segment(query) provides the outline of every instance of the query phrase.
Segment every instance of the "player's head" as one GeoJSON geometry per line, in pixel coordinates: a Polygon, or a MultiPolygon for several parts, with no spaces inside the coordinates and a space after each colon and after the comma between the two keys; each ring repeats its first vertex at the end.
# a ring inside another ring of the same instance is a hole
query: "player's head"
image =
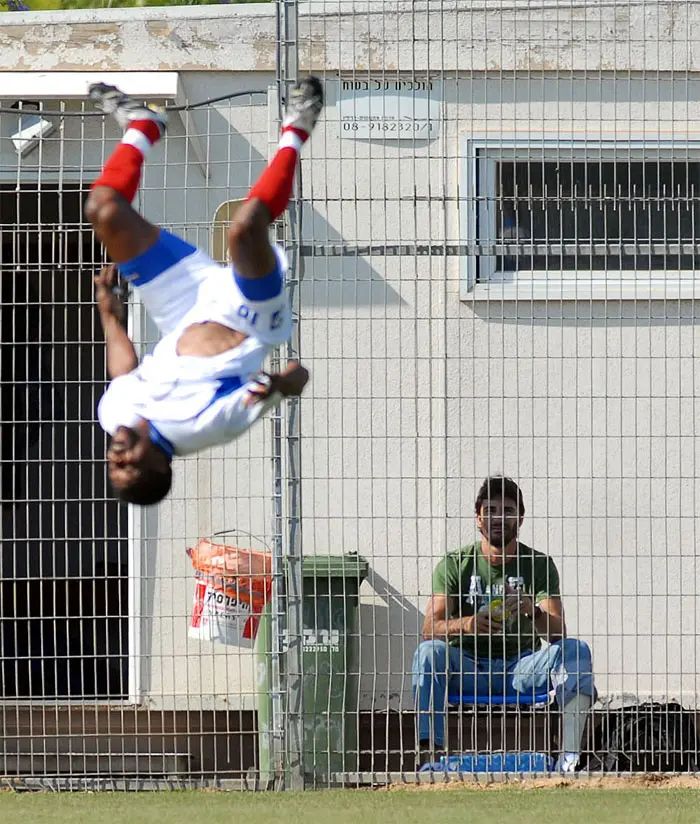
{"type": "Polygon", "coordinates": [[[120,500],[142,506],[153,505],[164,499],[170,490],[172,479],[171,459],[162,448],[151,441],[148,428],[148,422],[144,422],[134,427],[120,427],[114,432],[107,454],[109,479],[114,490],[120,500]]]}
{"type": "Polygon", "coordinates": [[[507,546],[517,535],[525,513],[524,504],[522,494],[517,484],[512,479],[503,476],[487,477],[479,489],[475,503],[475,512],[479,529],[491,546],[499,548],[507,546]]]}

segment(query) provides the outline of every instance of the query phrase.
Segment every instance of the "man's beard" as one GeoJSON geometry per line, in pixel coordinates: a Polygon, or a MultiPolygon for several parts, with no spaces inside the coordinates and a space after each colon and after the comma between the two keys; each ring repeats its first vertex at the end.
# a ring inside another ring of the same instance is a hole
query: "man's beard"
{"type": "Polygon", "coordinates": [[[516,525],[504,527],[499,531],[493,529],[489,530],[488,523],[484,523],[481,532],[491,546],[497,549],[501,549],[509,544],[517,535],[518,529],[516,525]]]}

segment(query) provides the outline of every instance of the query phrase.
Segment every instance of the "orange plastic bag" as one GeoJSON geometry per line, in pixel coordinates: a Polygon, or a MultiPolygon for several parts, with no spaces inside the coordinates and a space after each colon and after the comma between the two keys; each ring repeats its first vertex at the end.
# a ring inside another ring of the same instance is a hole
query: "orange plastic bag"
{"type": "Polygon", "coordinates": [[[196,546],[187,550],[196,576],[193,609],[188,636],[202,640],[216,641],[228,645],[245,645],[255,639],[261,613],[271,596],[272,582],[272,558],[270,553],[213,543],[206,539],[201,539],[196,546]]]}

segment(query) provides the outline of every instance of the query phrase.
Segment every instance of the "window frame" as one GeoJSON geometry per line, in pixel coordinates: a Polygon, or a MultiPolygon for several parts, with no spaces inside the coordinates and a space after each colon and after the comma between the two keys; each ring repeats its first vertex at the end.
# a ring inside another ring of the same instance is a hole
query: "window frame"
{"type": "MultiPolygon", "coordinates": [[[[639,300],[700,299],[700,270],[551,270],[547,271],[522,269],[513,274],[495,271],[496,255],[479,254],[482,245],[487,247],[495,242],[496,210],[496,165],[498,160],[554,161],[563,159],[567,162],[595,159],[633,161],[644,159],[681,162],[685,160],[700,162],[700,140],[651,139],[614,137],[606,138],[586,138],[570,135],[518,137],[506,134],[495,136],[470,136],[463,139],[459,207],[460,234],[470,252],[462,255],[460,266],[460,295],[462,300],[639,300]],[[491,238],[482,229],[490,226],[491,238]]],[[[700,233],[693,243],[700,255],[700,233]]],[[[629,249],[636,244],[624,242],[623,246],[629,249]]]]}

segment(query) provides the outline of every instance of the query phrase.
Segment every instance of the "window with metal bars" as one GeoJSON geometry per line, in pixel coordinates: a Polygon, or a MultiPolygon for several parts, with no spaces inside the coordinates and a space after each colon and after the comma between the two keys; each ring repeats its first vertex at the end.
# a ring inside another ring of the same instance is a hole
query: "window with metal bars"
{"type": "Polygon", "coordinates": [[[583,147],[475,147],[472,181],[473,213],[477,250],[470,274],[471,285],[506,286],[528,284],[541,287],[538,294],[576,295],[582,284],[590,288],[581,295],[596,297],[596,286],[601,298],[617,287],[620,297],[653,296],[652,292],[639,293],[640,284],[654,289],[662,296],[669,296],[669,288],[683,298],[682,287],[688,287],[688,296],[694,296],[696,273],[700,266],[700,154],[696,149],[626,146],[583,147]]]}
{"type": "Polygon", "coordinates": [[[3,420],[0,435],[0,571],[0,699],[125,697],[127,686],[128,646],[128,572],[127,513],[108,491],[104,461],[105,439],[95,420],[96,405],[106,383],[104,341],[94,304],[92,279],[101,262],[101,251],[81,214],[85,193],[79,186],[32,182],[0,185],[0,406],[3,420]]]}

